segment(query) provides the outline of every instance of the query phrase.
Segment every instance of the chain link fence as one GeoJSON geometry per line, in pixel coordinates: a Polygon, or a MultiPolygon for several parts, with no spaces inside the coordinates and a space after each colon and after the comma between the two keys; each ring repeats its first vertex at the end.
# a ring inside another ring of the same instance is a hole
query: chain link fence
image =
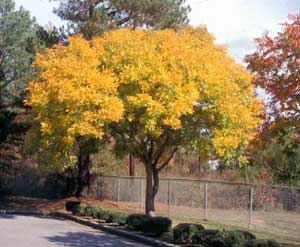
{"type": "MultiPolygon", "coordinates": [[[[259,185],[195,180],[191,179],[161,178],[158,192],[155,204],[157,213],[174,217],[179,217],[190,218],[196,220],[206,220],[224,225],[248,228],[285,237],[291,238],[300,243],[300,188],[264,185],[259,185]]],[[[140,177],[97,176],[94,182],[94,188],[96,199],[110,201],[115,203],[122,209],[134,212],[144,212],[145,196],[145,177],[140,177]]]]}

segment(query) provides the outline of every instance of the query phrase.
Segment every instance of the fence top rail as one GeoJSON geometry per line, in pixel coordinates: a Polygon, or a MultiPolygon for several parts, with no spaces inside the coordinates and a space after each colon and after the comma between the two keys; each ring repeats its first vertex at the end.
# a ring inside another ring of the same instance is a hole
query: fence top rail
{"type": "MultiPolygon", "coordinates": [[[[160,180],[169,180],[178,181],[197,182],[201,182],[225,184],[232,185],[255,186],[254,187],[258,186],[267,187],[277,188],[284,189],[293,189],[300,190],[300,187],[293,187],[277,185],[263,184],[244,183],[236,182],[232,182],[216,180],[207,180],[188,178],[168,177],[161,177],[160,180]]],[[[146,179],[146,177],[142,176],[120,176],[114,175],[98,174],[94,174],[102,177],[111,178],[131,179],[146,179]]]]}

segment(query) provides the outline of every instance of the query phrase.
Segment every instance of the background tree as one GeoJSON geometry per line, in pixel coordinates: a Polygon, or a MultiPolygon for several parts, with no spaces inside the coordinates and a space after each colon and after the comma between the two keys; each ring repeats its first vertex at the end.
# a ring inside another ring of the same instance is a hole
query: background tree
{"type": "Polygon", "coordinates": [[[66,0],[52,0],[60,3],[57,9],[53,11],[64,20],[68,21],[72,33],[82,33],[86,38],[90,38],[96,35],[102,34],[105,31],[122,27],[133,28],[138,28],[138,27],[154,29],[175,28],[182,24],[186,24],[188,21],[187,15],[191,8],[185,5],[185,0],[108,0],[110,1],[102,0],[66,0]]]}
{"type": "Polygon", "coordinates": [[[98,55],[94,50],[90,43],[79,36],[75,37],[69,38],[67,46],[60,44],[37,55],[34,65],[39,71],[39,77],[28,86],[29,95],[26,104],[32,108],[33,119],[33,126],[30,132],[27,136],[27,144],[32,146],[38,153],[39,161],[48,169],[62,172],[68,168],[77,165],[78,171],[78,179],[77,196],[86,194],[86,189],[89,184],[89,172],[91,157],[91,153],[96,152],[97,145],[105,135],[104,129],[107,122],[119,120],[122,116],[122,105],[117,96],[117,83],[113,73],[109,70],[98,70],[99,63],[98,55]]]}
{"type": "Polygon", "coordinates": [[[213,152],[215,156],[227,159],[237,158],[240,163],[246,162],[242,152],[253,135],[253,131],[259,121],[257,116],[260,112],[259,102],[253,97],[253,88],[250,75],[227,55],[223,47],[215,45],[212,37],[205,28],[186,28],[177,32],[169,30],[161,31],[138,31],[123,30],[106,33],[103,37],[94,39],[93,43],[100,59],[98,67],[102,70],[112,70],[119,85],[118,89],[120,98],[123,102],[124,108],[124,118],[118,122],[110,124],[109,131],[112,135],[115,142],[115,151],[120,154],[132,153],[143,162],[146,172],[146,212],[155,211],[154,202],[159,186],[159,172],[167,166],[178,148],[184,146],[202,153],[213,152]]]}
{"type": "Polygon", "coordinates": [[[299,140],[292,130],[287,127],[278,131],[272,141],[266,149],[266,155],[265,159],[269,166],[269,171],[272,176],[275,183],[280,184],[286,184],[290,186],[300,186],[300,144],[299,140]]]}
{"type": "Polygon", "coordinates": [[[268,96],[266,116],[266,129],[272,125],[271,128],[274,129],[274,123],[280,128],[285,125],[293,126],[293,128],[299,128],[300,106],[300,89],[299,87],[300,75],[299,71],[300,67],[300,35],[300,15],[290,15],[288,22],[282,24],[282,31],[273,38],[266,34],[261,38],[257,39],[257,51],[252,54],[247,56],[245,60],[248,64],[248,68],[254,73],[256,85],[264,89],[268,96]]]}
{"type": "Polygon", "coordinates": [[[12,122],[17,114],[24,111],[23,101],[28,81],[34,74],[31,64],[34,59],[36,51],[44,47],[50,47],[54,44],[60,41],[60,37],[56,31],[52,33],[37,25],[35,19],[30,17],[30,13],[22,8],[16,10],[14,2],[11,0],[4,0],[0,2],[0,127],[0,142],[5,141],[12,127],[12,122]]]}
{"type": "Polygon", "coordinates": [[[29,13],[23,9],[16,10],[13,1],[9,0],[0,1],[0,124],[1,128],[0,133],[0,140],[5,141],[11,127],[11,123],[22,104],[22,95],[26,86],[27,79],[31,76],[32,71],[31,66],[34,56],[34,52],[37,42],[35,20],[30,17],[29,13]]]}
{"type": "Polygon", "coordinates": [[[59,40],[55,37],[58,32],[50,32],[46,29],[37,25],[35,19],[30,16],[29,12],[22,8],[16,9],[13,0],[2,0],[0,3],[0,158],[0,172],[2,176],[0,180],[7,176],[15,175],[22,170],[22,172],[34,163],[24,155],[24,137],[30,125],[27,116],[27,110],[23,103],[26,88],[30,79],[34,75],[35,71],[31,66],[33,60],[37,51],[44,47],[50,47],[59,40]]]}
{"type": "Polygon", "coordinates": [[[300,65],[300,15],[290,15],[288,22],[282,24],[282,31],[278,33],[274,38],[266,34],[257,40],[257,49],[254,53],[247,56],[245,60],[248,64],[248,68],[253,72],[256,85],[264,89],[268,97],[266,104],[265,121],[261,128],[260,134],[258,137],[260,145],[255,145],[252,152],[256,154],[252,162],[257,165],[260,159],[260,165],[268,168],[273,177],[274,182],[278,183],[295,184],[297,173],[299,158],[297,154],[299,142],[300,98],[300,86],[299,88],[300,75],[299,71],[300,65]],[[261,159],[257,158],[261,155],[261,159]]]}

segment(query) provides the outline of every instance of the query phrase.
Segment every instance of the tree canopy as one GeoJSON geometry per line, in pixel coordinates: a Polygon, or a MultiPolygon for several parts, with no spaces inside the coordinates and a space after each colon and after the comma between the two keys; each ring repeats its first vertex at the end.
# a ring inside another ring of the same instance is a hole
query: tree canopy
{"type": "Polygon", "coordinates": [[[171,30],[152,32],[122,30],[108,33],[102,38],[96,38],[93,42],[99,51],[100,67],[113,70],[118,79],[119,84],[119,94],[125,108],[124,118],[118,123],[115,139],[125,137],[119,142],[126,145],[119,150],[127,148],[134,150],[139,148],[145,138],[163,142],[167,138],[179,138],[181,143],[192,144],[194,148],[203,149],[203,144],[214,148],[219,156],[224,156],[244,145],[251,139],[254,129],[258,123],[259,105],[258,101],[252,96],[253,88],[250,75],[230,58],[223,47],[214,45],[212,36],[203,28],[186,28],[176,33],[171,30]]]}
{"type": "MultiPolygon", "coordinates": [[[[242,150],[247,146],[259,121],[260,102],[253,97],[253,87],[250,76],[242,66],[236,64],[227,54],[223,47],[215,45],[213,38],[204,27],[180,29],[178,32],[171,30],[151,31],[126,29],[108,32],[87,42],[80,36],[70,37],[68,46],[59,45],[38,55],[34,65],[41,71],[37,81],[32,82],[28,89],[30,94],[26,104],[32,107],[37,128],[40,132],[43,147],[49,150],[55,150],[54,157],[59,158],[70,155],[78,138],[101,139],[105,133],[114,139],[115,149],[118,153],[132,153],[144,163],[147,174],[147,198],[153,201],[158,188],[158,174],[170,161],[178,147],[183,146],[204,152],[213,150],[216,156],[229,158],[235,156],[239,156],[239,161],[243,162],[242,150]]],[[[148,201],[147,212],[154,210],[154,204],[148,201]]]]}
{"type": "Polygon", "coordinates": [[[54,11],[58,16],[67,21],[72,32],[81,33],[87,38],[102,34],[105,31],[122,27],[133,28],[148,28],[155,29],[176,28],[182,24],[186,24],[188,21],[187,15],[190,10],[189,6],[185,5],[185,0],[146,0],[142,1],[138,0],[83,0],[52,0],[60,3],[58,7],[54,11]]]}
{"type": "Polygon", "coordinates": [[[89,138],[101,139],[104,134],[104,126],[107,121],[117,121],[122,117],[123,107],[117,96],[117,82],[113,73],[109,70],[99,70],[99,64],[98,55],[88,41],[84,40],[80,35],[76,37],[70,37],[68,46],[60,44],[37,55],[34,65],[39,71],[39,77],[36,81],[32,81],[28,87],[29,95],[26,104],[32,107],[34,122],[38,124],[33,127],[32,132],[42,136],[40,144],[42,153],[43,163],[50,166],[51,169],[63,170],[65,164],[72,164],[72,152],[78,139],[89,138]]]}

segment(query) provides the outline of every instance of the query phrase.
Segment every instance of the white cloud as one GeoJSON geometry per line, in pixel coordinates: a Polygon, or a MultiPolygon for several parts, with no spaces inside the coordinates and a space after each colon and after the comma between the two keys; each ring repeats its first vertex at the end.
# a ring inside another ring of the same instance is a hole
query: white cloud
{"type": "Polygon", "coordinates": [[[26,9],[30,11],[32,16],[36,17],[38,23],[44,26],[50,23],[57,26],[61,26],[62,22],[60,18],[55,15],[52,11],[53,9],[57,4],[53,2],[49,2],[49,0],[14,0],[16,4],[17,7],[23,6],[26,9]]]}
{"type": "Polygon", "coordinates": [[[251,52],[255,49],[255,44],[254,39],[261,36],[265,31],[269,30],[271,34],[274,34],[281,29],[278,24],[283,22],[286,20],[289,13],[298,13],[300,9],[300,0],[187,0],[187,3],[192,7],[192,11],[190,15],[190,20],[192,25],[205,24],[210,32],[214,34],[218,43],[226,44],[230,53],[237,61],[242,62],[245,55],[251,52]]]}

